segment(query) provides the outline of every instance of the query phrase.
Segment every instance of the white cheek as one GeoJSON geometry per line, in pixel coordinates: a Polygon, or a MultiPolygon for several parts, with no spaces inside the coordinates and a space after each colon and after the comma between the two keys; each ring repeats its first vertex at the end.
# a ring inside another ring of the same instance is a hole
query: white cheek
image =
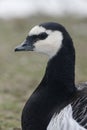
{"type": "Polygon", "coordinates": [[[41,40],[35,43],[35,50],[36,52],[40,52],[46,54],[51,58],[55,55],[56,55],[56,53],[60,50],[62,43],[63,38],[62,33],[58,31],[55,31],[51,33],[45,40],[41,40]]]}

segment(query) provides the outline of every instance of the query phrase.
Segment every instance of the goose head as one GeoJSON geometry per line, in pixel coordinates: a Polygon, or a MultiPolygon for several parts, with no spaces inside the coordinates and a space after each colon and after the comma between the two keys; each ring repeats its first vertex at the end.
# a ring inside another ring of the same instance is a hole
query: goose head
{"type": "Polygon", "coordinates": [[[70,41],[72,41],[71,38],[65,28],[61,25],[57,23],[53,23],[49,22],[51,23],[45,23],[38,25],[37,25],[30,30],[26,38],[23,43],[22,43],[15,48],[15,51],[33,51],[41,53],[46,54],[51,58],[55,56],[56,54],[57,56],[57,54],[63,46],[68,47],[66,48],[71,48],[72,46],[72,44],[70,44],[70,41]]]}

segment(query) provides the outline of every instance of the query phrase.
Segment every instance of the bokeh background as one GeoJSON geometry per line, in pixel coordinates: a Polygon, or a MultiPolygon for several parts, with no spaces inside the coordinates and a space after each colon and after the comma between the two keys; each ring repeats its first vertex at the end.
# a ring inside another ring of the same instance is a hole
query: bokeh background
{"type": "Polygon", "coordinates": [[[52,21],[60,23],[64,25],[70,34],[73,40],[76,51],[76,71],[75,69],[76,77],[75,83],[87,81],[87,0],[0,0],[0,130],[17,130],[21,128],[21,113],[24,105],[30,95],[35,89],[40,82],[44,74],[45,68],[47,63],[48,57],[47,57],[43,55],[29,52],[25,52],[15,53],[14,50],[15,46],[21,43],[25,38],[30,29],[35,25],[43,22],[47,22],[52,21]]]}

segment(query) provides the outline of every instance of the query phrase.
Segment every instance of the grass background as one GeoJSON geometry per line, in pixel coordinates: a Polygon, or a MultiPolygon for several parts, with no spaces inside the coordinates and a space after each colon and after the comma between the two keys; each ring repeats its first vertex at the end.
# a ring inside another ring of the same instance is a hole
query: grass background
{"type": "Polygon", "coordinates": [[[25,52],[15,53],[14,50],[15,46],[19,44],[24,40],[27,35],[28,31],[35,25],[43,22],[54,21],[63,24],[66,28],[72,37],[76,51],[76,72],[75,70],[76,76],[76,83],[86,81],[87,79],[87,19],[80,19],[69,17],[57,18],[42,16],[35,16],[25,19],[18,19],[3,21],[5,20],[0,20],[0,130],[13,130],[17,129],[21,127],[21,113],[24,105],[30,95],[34,90],[37,86],[41,80],[44,74],[45,69],[48,58],[46,56],[39,54],[29,52],[25,52]]]}

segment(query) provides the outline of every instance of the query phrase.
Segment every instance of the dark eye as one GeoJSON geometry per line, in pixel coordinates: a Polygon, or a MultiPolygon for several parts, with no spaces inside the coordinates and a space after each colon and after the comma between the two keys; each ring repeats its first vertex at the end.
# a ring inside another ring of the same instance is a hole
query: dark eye
{"type": "Polygon", "coordinates": [[[44,40],[48,35],[47,33],[42,33],[38,35],[38,37],[40,40],[44,40]]]}

